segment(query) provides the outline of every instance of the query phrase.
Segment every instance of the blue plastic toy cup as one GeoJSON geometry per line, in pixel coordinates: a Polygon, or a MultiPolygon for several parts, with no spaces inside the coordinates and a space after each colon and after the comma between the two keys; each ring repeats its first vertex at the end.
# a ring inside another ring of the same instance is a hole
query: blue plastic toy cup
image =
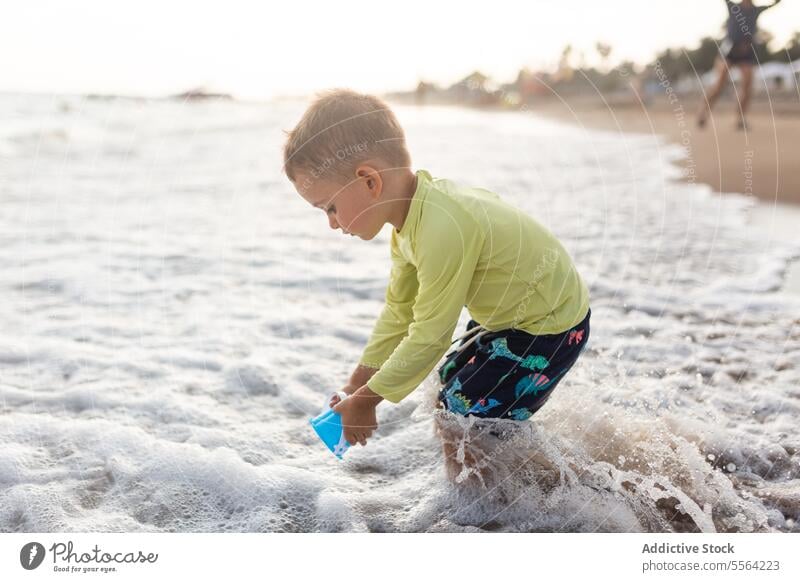
{"type": "MultiPolygon", "coordinates": [[[[328,448],[339,460],[351,445],[346,441],[341,420],[341,415],[335,412],[330,407],[315,418],[308,419],[311,425],[319,437],[328,448]]],[[[347,397],[342,393],[338,393],[340,398],[347,397]]]]}

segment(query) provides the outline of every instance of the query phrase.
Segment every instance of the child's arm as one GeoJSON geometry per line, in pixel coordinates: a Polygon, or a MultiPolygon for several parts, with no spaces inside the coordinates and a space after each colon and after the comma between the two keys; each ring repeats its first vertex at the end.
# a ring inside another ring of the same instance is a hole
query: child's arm
{"type": "MultiPolygon", "coordinates": [[[[442,215],[431,219],[433,227],[417,239],[415,258],[418,290],[414,299],[405,303],[407,312],[410,305],[412,321],[403,337],[377,371],[350,397],[335,405],[334,410],[340,413],[348,442],[366,444],[366,440],[377,427],[375,407],[384,399],[397,403],[414,390],[428,374],[450,345],[452,335],[463,307],[479,260],[485,237],[474,220],[464,214],[456,218],[443,211],[442,215]]],[[[392,309],[388,299],[391,295],[387,292],[387,309],[392,309]]],[[[391,316],[384,320],[391,323],[391,316]]],[[[428,210],[432,215],[437,210],[428,210]]],[[[394,337],[391,344],[398,340],[394,337]]]]}
{"type": "Polygon", "coordinates": [[[366,439],[377,426],[374,409],[383,398],[370,390],[365,384],[376,373],[406,335],[413,316],[413,308],[418,288],[418,282],[415,267],[404,259],[397,248],[394,234],[391,241],[391,253],[392,267],[385,295],[385,304],[375,324],[368,342],[357,365],[350,378],[348,385],[341,390],[350,395],[356,395],[344,409],[337,406],[341,400],[338,395],[332,395],[329,405],[341,414],[346,438],[352,445],[359,441],[365,446],[366,439]],[[369,430],[364,429],[363,423],[375,425],[369,430]],[[365,405],[356,407],[353,403],[365,405]]]}
{"type": "Polygon", "coordinates": [[[467,296],[483,247],[485,236],[476,221],[465,213],[455,213],[432,205],[426,209],[428,226],[416,239],[415,259],[419,289],[412,308],[413,320],[406,335],[376,373],[365,383],[371,391],[387,400],[396,403],[403,399],[423,381],[450,346],[452,335],[463,307],[467,302],[467,296]]]}
{"type": "Polygon", "coordinates": [[[357,388],[364,384],[381,367],[407,333],[413,318],[413,309],[418,289],[418,283],[416,267],[405,260],[397,249],[395,238],[392,234],[391,249],[392,268],[385,295],[385,304],[375,324],[371,335],[359,361],[359,366],[375,372],[361,371],[357,368],[353,375],[364,381],[357,384],[357,388]]]}

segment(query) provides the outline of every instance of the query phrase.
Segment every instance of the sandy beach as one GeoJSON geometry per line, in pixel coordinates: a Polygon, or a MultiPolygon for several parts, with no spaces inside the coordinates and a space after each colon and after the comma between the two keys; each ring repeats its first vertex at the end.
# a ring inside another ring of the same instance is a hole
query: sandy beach
{"type": "Polygon", "coordinates": [[[608,102],[600,94],[588,97],[563,97],[544,100],[530,107],[530,111],[577,124],[588,129],[600,129],[622,133],[660,134],[686,149],[686,157],[682,164],[686,170],[686,180],[709,184],[715,191],[740,193],[753,196],[770,203],[800,204],[800,167],[797,163],[797,154],[800,143],[800,106],[796,97],[754,99],[748,119],[750,126],[747,131],[738,130],[735,125],[739,115],[737,102],[730,94],[717,103],[712,116],[704,129],[697,128],[695,117],[701,103],[696,97],[681,97],[671,103],[665,94],[645,104],[635,97],[621,102],[608,102]]]}

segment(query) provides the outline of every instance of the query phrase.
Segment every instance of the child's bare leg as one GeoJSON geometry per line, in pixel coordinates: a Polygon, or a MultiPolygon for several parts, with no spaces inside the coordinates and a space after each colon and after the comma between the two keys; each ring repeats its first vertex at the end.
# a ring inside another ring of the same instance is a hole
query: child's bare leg
{"type": "Polygon", "coordinates": [[[486,487],[489,483],[490,469],[486,462],[488,456],[477,448],[476,444],[472,443],[464,449],[463,460],[459,459],[459,440],[463,439],[463,429],[456,428],[450,429],[444,427],[437,417],[436,429],[442,443],[446,475],[451,482],[457,483],[457,478],[466,470],[466,477],[462,479],[461,483],[469,483],[486,487]]]}
{"type": "MultiPolygon", "coordinates": [[[[457,447],[447,439],[446,431],[442,425],[440,417],[434,416],[434,428],[437,435],[440,439],[442,444],[446,475],[450,481],[454,481],[460,470],[460,466],[456,460],[457,447]]],[[[436,403],[436,408],[443,409],[442,404],[440,401],[436,403]]]]}
{"type": "Polygon", "coordinates": [[[445,469],[447,477],[451,482],[455,482],[455,479],[461,471],[461,466],[456,459],[457,450],[456,446],[445,441],[442,441],[443,453],[445,464],[445,469]]]}

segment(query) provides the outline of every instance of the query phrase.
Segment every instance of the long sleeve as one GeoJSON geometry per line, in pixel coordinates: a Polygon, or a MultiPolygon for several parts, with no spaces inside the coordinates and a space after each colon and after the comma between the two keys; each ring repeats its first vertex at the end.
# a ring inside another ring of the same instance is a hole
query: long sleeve
{"type": "MultiPolygon", "coordinates": [[[[370,389],[387,400],[396,403],[403,399],[421,383],[448,349],[462,309],[467,302],[467,295],[483,247],[484,235],[473,220],[465,214],[456,217],[440,211],[430,228],[419,234],[415,248],[419,288],[413,308],[413,321],[408,328],[408,333],[397,346],[389,358],[367,382],[370,389]]],[[[427,212],[437,212],[432,204],[427,212]]]]}
{"type": "Polygon", "coordinates": [[[375,324],[371,335],[363,352],[359,363],[364,366],[375,368],[380,368],[388,358],[408,332],[408,328],[412,320],[413,314],[412,310],[418,289],[416,267],[404,259],[397,250],[394,240],[391,246],[392,267],[385,297],[385,304],[375,324]]]}

